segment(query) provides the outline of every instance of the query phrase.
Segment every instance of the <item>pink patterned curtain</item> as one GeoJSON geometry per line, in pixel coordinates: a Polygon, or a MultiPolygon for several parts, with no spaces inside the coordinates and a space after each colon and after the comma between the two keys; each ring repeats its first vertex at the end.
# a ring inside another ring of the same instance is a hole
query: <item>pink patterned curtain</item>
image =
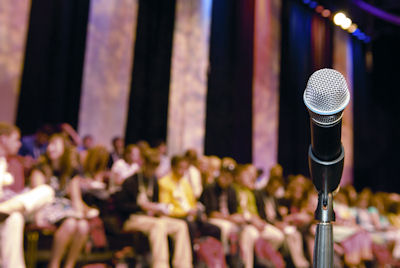
{"type": "Polygon", "coordinates": [[[20,79],[22,75],[22,70],[27,32],[29,21],[30,6],[31,4],[30,0],[2,0],[0,6],[0,121],[6,121],[10,123],[15,123],[16,114],[19,94],[20,79]]]}
{"type": "Polygon", "coordinates": [[[174,154],[181,153],[187,149],[192,148],[196,149],[198,153],[202,154],[204,146],[206,105],[207,87],[207,71],[209,64],[209,42],[212,0],[176,0],[175,22],[173,40],[172,60],[168,118],[167,143],[169,154],[174,154]]]}
{"type": "Polygon", "coordinates": [[[281,30],[280,18],[281,0],[255,0],[254,57],[253,92],[253,162],[258,168],[262,168],[267,173],[272,166],[277,163],[279,111],[279,91],[281,30]]]}
{"type": "Polygon", "coordinates": [[[353,80],[352,82],[353,75],[353,71],[352,53],[350,35],[336,26],[334,33],[334,47],[333,68],[340,72],[345,76],[349,89],[351,97],[349,105],[345,108],[342,125],[342,141],[345,151],[345,161],[341,184],[342,185],[352,184],[354,176],[353,169],[354,154],[353,137],[353,80]]]}
{"type": "Polygon", "coordinates": [[[132,69],[133,55],[136,33],[136,29],[138,9],[138,0],[125,0],[92,0],[90,8],[83,79],[80,108],[79,113],[79,123],[78,130],[81,135],[93,134],[96,142],[106,145],[110,145],[111,138],[117,135],[124,136],[127,115],[132,69]]]}

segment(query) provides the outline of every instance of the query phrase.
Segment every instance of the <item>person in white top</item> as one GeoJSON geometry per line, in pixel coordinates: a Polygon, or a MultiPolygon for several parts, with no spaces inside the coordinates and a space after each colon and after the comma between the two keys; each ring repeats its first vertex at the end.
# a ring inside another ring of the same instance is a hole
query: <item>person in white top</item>
{"type": "Polygon", "coordinates": [[[140,149],[137,145],[131,144],[126,147],[124,151],[123,158],[116,161],[113,165],[111,169],[110,191],[113,192],[117,191],[121,186],[124,180],[138,172],[141,166],[142,160],[140,149]]]}
{"type": "Polygon", "coordinates": [[[167,147],[164,141],[158,141],[155,147],[158,152],[160,156],[160,163],[155,173],[157,178],[161,178],[168,174],[171,171],[170,160],[171,162],[170,158],[167,153],[167,147]]]}
{"type": "MultiPolygon", "coordinates": [[[[44,185],[31,189],[25,189],[21,192],[7,193],[2,191],[0,197],[0,267],[7,268],[25,268],[23,238],[25,222],[25,216],[29,215],[33,216],[36,211],[43,206],[53,200],[54,196],[54,192],[48,185],[44,185]]],[[[18,177],[14,175],[7,161],[8,157],[15,156],[21,146],[19,129],[15,126],[4,122],[0,122],[0,154],[1,170],[0,175],[2,182],[2,186],[9,184],[16,183],[18,177]]],[[[22,164],[19,168],[23,169],[22,164]]]]}

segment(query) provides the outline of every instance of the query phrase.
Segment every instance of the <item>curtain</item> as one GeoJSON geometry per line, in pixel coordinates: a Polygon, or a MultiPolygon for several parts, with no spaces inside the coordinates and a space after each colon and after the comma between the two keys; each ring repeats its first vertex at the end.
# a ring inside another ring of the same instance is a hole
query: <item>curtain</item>
{"type": "Polygon", "coordinates": [[[90,0],[72,0],[68,1],[56,0],[32,1],[23,73],[22,77],[17,117],[17,124],[21,129],[22,134],[34,133],[40,125],[46,123],[56,124],[63,122],[70,123],[73,127],[77,127],[85,46],[90,0]]]}
{"type": "Polygon", "coordinates": [[[174,25],[175,1],[139,0],[139,6],[137,28],[132,77],[131,87],[129,99],[128,113],[125,138],[127,143],[132,143],[141,140],[146,140],[150,142],[156,142],[160,140],[166,140],[167,130],[168,99],[169,93],[172,41],[174,25]]]}
{"type": "Polygon", "coordinates": [[[205,151],[206,155],[229,156],[241,163],[248,163],[252,161],[252,92],[254,29],[254,0],[241,0],[235,1],[222,0],[213,1],[210,48],[210,64],[208,82],[206,121],[205,151]]]}

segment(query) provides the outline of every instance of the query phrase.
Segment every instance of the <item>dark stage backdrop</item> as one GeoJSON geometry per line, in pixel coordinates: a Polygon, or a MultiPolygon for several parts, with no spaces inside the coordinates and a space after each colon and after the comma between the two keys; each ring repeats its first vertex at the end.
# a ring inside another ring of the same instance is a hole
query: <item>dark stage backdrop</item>
{"type": "Polygon", "coordinates": [[[357,43],[353,43],[354,69],[354,101],[354,123],[355,158],[354,167],[356,188],[370,187],[374,191],[400,192],[399,168],[400,130],[400,120],[399,97],[400,51],[400,33],[397,31],[390,33],[382,31],[375,38],[370,46],[373,65],[371,72],[367,72],[364,67],[366,48],[357,43]]]}
{"type": "Polygon", "coordinates": [[[228,156],[232,157],[241,163],[249,163],[252,159],[252,89],[253,67],[254,0],[241,0],[235,1],[222,0],[213,1],[210,48],[210,65],[208,85],[206,112],[205,154],[223,157],[228,156]]]}
{"type": "Polygon", "coordinates": [[[131,90],[126,131],[126,143],[132,143],[141,140],[147,140],[151,142],[166,139],[167,131],[168,100],[169,94],[172,42],[174,23],[175,1],[143,0],[139,0],[139,8],[133,69],[131,90]]]}
{"type": "Polygon", "coordinates": [[[69,123],[76,129],[77,125],[85,47],[89,7],[90,0],[72,0],[68,1],[56,0],[44,0],[42,1],[32,1],[29,30],[27,39],[25,59],[21,85],[17,116],[17,124],[21,129],[22,134],[29,134],[35,132],[38,127],[45,123],[55,124],[63,122],[69,123]]]}
{"type": "Polygon", "coordinates": [[[307,162],[307,151],[310,140],[309,120],[307,111],[302,100],[303,93],[309,76],[312,72],[311,49],[311,27],[312,13],[304,6],[294,1],[284,1],[283,7],[282,51],[282,56],[280,88],[279,138],[278,155],[278,161],[284,168],[284,174],[309,174],[307,162]]]}

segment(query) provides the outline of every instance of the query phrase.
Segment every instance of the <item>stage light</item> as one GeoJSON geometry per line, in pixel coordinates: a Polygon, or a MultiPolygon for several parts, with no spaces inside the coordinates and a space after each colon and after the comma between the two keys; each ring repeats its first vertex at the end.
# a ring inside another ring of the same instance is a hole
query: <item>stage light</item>
{"type": "MultiPolygon", "coordinates": [[[[344,12],[337,12],[333,17],[332,21],[336,24],[335,25],[339,26],[344,30],[351,34],[355,37],[364,42],[367,43],[371,41],[371,38],[359,29],[357,24],[353,23],[351,19],[346,16],[344,12]]],[[[307,5],[317,13],[321,15],[322,17],[330,19],[332,15],[332,13],[329,9],[325,9],[324,6],[318,3],[318,0],[302,0],[303,3],[307,5]]]]}
{"type": "Polygon", "coordinates": [[[357,24],[354,23],[352,24],[351,25],[348,29],[349,34],[350,33],[354,33],[357,29],[358,28],[357,24]]]}
{"type": "Polygon", "coordinates": [[[313,9],[317,7],[318,3],[317,5],[317,2],[313,1],[310,1],[309,6],[309,7],[313,9]]]}
{"type": "Polygon", "coordinates": [[[318,5],[315,9],[316,12],[318,13],[322,13],[322,12],[324,9],[325,8],[321,5],[318,5]]]}
{"type": "Polygon", "coordinates": [[[359,38],[357,39],[364,41],[365,40],[367,36],[366,37],[365,33],[361,32],[357,37],[359,38]]]}
{"type": "Polygon", "coordinates": [[[352,24],[352,20],[351,19],[346,17],[343,21],[341,25],[341,27],[343,30],[347,30],[352,24]]]}
{"type": "Polygon", "coordinates": [[[341,13],[343,12],[339,12],[335,14],[333,20],[336,25],[341,26],[344,22],[344,21],[346,18],[345,14],[341,13]]]}
{"type": "Polygon", "coordinates": [[[321,14],[323,18],[324,17],[326,18],[329,17],[331,15],[331,11],[327,9],[323,10],[321,14]]]}
{"type": "Polygon", "coordinates": [[[352,33],[354,36],[358,36],[361,32],[358,28],[352,33]]]}

